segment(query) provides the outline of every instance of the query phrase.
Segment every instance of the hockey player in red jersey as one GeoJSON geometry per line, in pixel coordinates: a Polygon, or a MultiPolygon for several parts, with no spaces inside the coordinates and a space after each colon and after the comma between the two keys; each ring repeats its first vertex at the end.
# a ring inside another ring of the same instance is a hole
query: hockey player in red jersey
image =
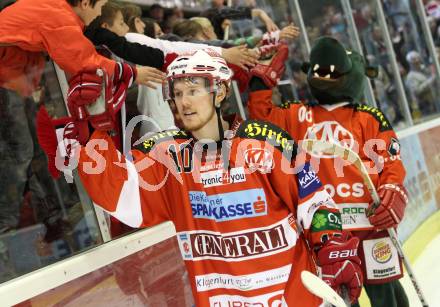
{"type": "MultiPolygon", "coordinates": [[[[372,200],[359,172],[353,165],[343,165],[339,158],[322,154],[314,157],[319,159],[319,168],[317,172],[326,188],[337,204],[342,215],[343,228],[350,231],[361,240],[358,252],[362,259],[365,281],[365,288],[373,307],[408,306],[408,302],[403,289],[398,280],[403,274],[401,261],[385,229],[392,227],[397,227],[402,219],[407,201],[407,194],[403,184],[405,176],[405,170],[400,158],[400,145],[395,133],[387,119],[379,109],[362,104],[357,103],[362,95],[367,73],[374,76],[374,70],[366,66],[363,57],[356,52],[346,50],[336,39],[324,37],[317,40],[310,54],[310,62],[302,66],[308,75],[308,83],[317,103],[288,103],[278,107],[272,104],[272,88],[284,70],[284,62],[287,57],[287,46],[282,46],[277,54],[270,63],[257,65],[253,70],[253,77],[250,84],[251,91],[248,105],[251,118],[269,121],[287,130],[295,140],[314,139],[337,143],[356,151],[370,170],[370,175],[378,191],[381,202],[374,215],[367,217],[366,212],[372,205],[372,200]]],[[[334,269],[329,275],[338,274],[334,269]]]]}
{"type": "MultiPolygon", "coordinates": [[[[166,131],[150,137],[132,150],[129,159],[119,153],[105,131],[95,131],[86,147],[80,147],[78,170],[81,180],[92,200],[112,215],[133,227],[149,227],[169,220],[174,223],[181,254],[185,262],[197,306],[281,306],[321,306],[322,300],[308,292],[300,282],[300,272],[306,270],[317,273],[313,258],[317,258],[327,267],[336,268],[343,272],[330,281],[334,284],[346,286],[353,300],[359,296],[363,278],[357,253],[358,238],[352,238],[341,229],[340,215],[331,198],[307,162],[295,176],[291,168],[291,159],[295,157],[297,147],[285,131],[267,122],[254,120],[243,121],[236,117],[226,118],[221,117],[220,107],[229,92],[231,73],[224,60],[214,53],[197,50],[196,54],[176,58],[168,68],[164,93],[176,114],[183,129],[166,131]]],[[[83,105],[93,99],[83,101],[75,94],[69,103],[83,105]]]]}

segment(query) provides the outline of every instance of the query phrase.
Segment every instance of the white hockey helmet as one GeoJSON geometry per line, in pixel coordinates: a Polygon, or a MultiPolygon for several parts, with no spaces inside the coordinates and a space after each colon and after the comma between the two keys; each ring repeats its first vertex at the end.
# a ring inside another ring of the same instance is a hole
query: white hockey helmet
{"type": "Polygon", "coordinates": [[[229,90],[232,76],[232,72],[227,65],[226,61],[218,53],[211,49],[206,49],[204,50],[199,50],[190,54],[182,55],[178,56],[167,68],[167,80],[163,87],[164,100],[173,100],[173,84],[175,80],[194,77],[203,77],[207,82],[207,87],[209,87],[209,92],[216,92],[219,85],[223,82],[229,90]]]}

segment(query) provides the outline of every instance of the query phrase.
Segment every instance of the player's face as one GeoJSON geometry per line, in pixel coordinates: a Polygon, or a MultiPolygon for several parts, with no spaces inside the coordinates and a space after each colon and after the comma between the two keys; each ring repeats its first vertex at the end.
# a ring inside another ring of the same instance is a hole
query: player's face
{"type": "Polygon", "coordinates": [[[212,94],[206,84],[206,79],[199,77],[192,77],[190,78],[184,78],[174,81],[173,89],[174,91],[174,101],[177,109],[178,115],[185,129],[189,131],[197,131],[212,123],[216,124],[215,110],[213,105],[212,94]]]}
{"type": "Polygon", "coordinates": [[[80,4],[81,8],[83,11],[83,13],[81,17],[83,21],[86,26],[90,24],[96,17],[100,16],[102,11],[102,7],[107,3],[107,0],[99,0],[94,4],[96,5],[92,6],[89,0],[83,0],[80,4]]]}
{"type": "Polygon", "coordinates": [[[123,16],[121,11],[117,11],[115,18],[112,25],[111,26],[106,23],[103,24],[103,28],[104,27],[113,32],[119,36],[124,36],[128,33],[129,29],[128,25],[124,22],[123,16]]]}

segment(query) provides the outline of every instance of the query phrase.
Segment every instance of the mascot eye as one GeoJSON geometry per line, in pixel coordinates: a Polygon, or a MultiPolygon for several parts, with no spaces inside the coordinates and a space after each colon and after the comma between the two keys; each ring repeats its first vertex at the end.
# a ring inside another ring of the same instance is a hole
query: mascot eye
{"type": "Polygon", "coordinates": [[[346,53],[349,55],[353,54],[352,53],[352,51],[348,50],[346,50],[346,53]]]}

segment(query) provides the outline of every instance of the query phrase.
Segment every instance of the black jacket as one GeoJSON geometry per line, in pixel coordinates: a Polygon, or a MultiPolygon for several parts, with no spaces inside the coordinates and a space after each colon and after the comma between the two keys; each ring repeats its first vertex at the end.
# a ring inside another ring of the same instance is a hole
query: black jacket
{"type": "Polygon", "coordinates": [[[134,64],[153,67],[161,69],[164,63],[164,53],[159,49],[150,47],[137,43],[128,42],[125,38],[118,35],[104,28],[91,26],[86,29],[84,33],[87,38],[92,41],[95,46],[105,46],[116,55],[121,58],[134,64]]]}

